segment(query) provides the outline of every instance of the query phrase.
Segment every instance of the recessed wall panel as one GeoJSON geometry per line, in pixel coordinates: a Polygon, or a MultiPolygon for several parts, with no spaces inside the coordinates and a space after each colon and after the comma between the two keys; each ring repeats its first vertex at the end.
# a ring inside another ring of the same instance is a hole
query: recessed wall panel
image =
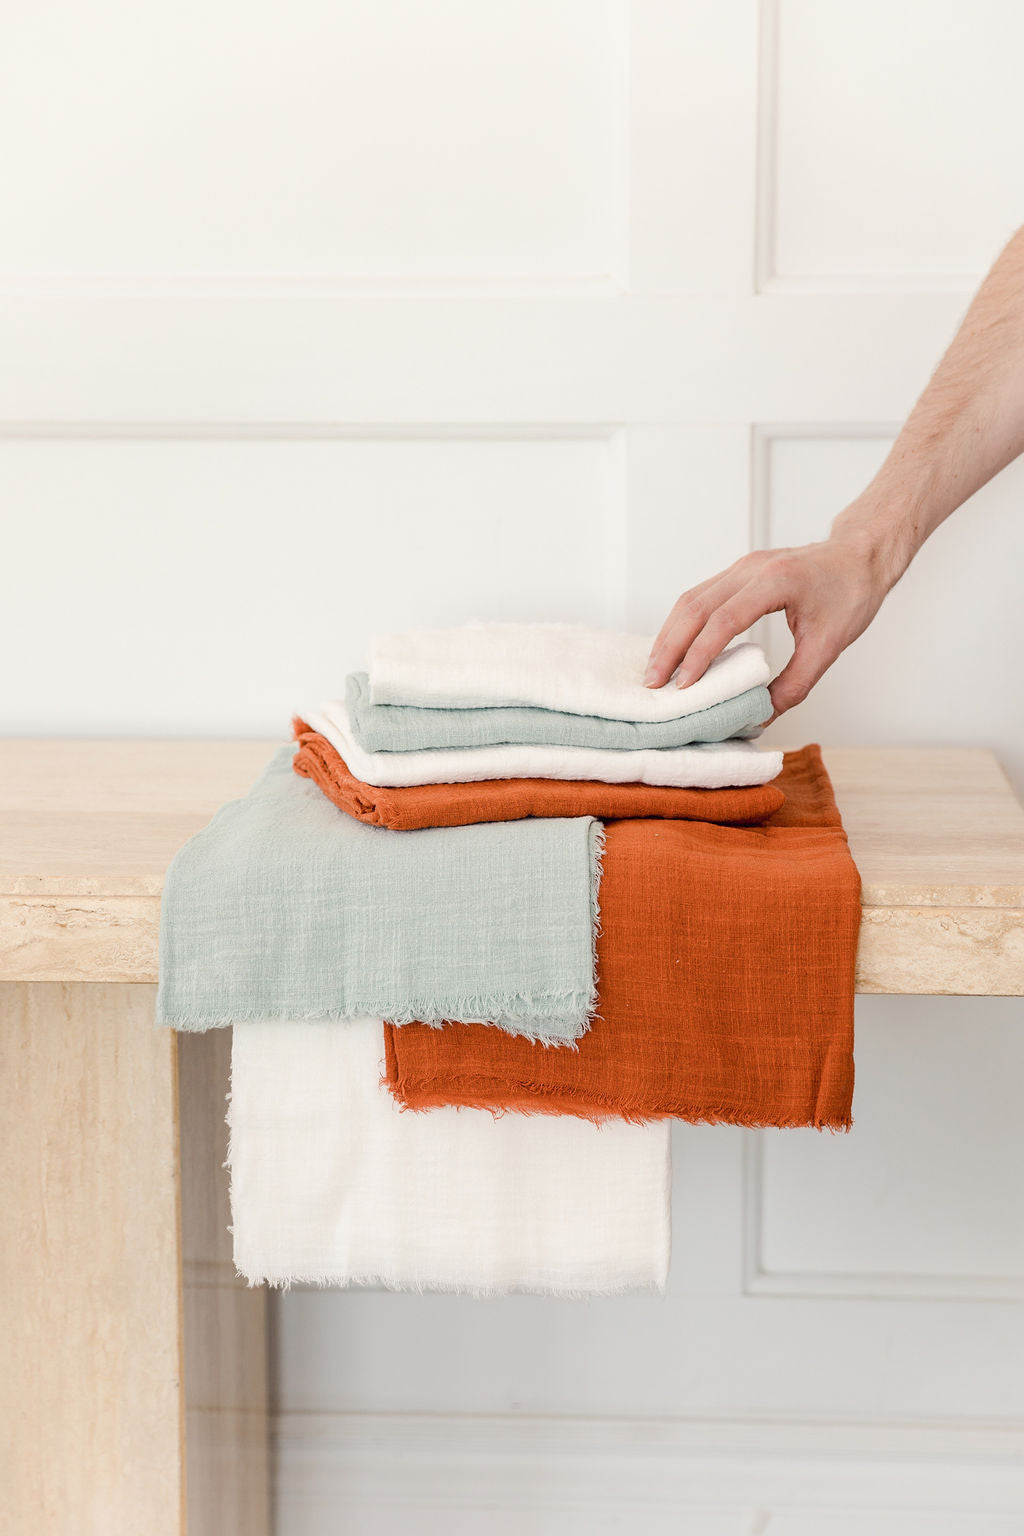
{"type": "Polygon", "coordinates": [[[762,280],[818,286],[970,286],[1023,218],[1020,169],[1024,148],[1024,121],[1020,100],[1020,61],[1024,54],[1024,9],[1001,0],[944,0],[924,6],[920,0],[765,0],[765,25],[775,24],[775,46],[764,62],[762,130],[771,140],[764,160],[763,213],[771,228],[762,280]]]}
{"type": "Polygon", "coordinates": [[[899,998],[859,1000],[857,1022],[855,1125],[849,1135],[820,1135],[814,1132],[761,1133],[759,1266],[766,1274],[850,1278],[854,1292],[865,1277],[914,1276],[955,1280],[1024,1280],[1024,1239],[1018,1171],[1024,1158],[1024,1132],[1015,1103],[1024,1065],[1024,1040],[1018,1001],[1008,999],[899,998]]]}
{"type": "Polygon", "coordinates": [[[0,439],[0,493],[7,529],[0,593],[0,647],[7,659],[0,699],[0,731],[29,734],[284,735],[292,711],[342,691],[346,671],[363,664],[374,631],[490,618],[606,621],[610,604],[621,608],[624,571],[610,553],[619,546],[621,509],[615,440],[604,436],[459,438],[426,436],[402,439],[0,439]]]}
{"type": "Polygon", "coordinates": [[[191,0],[159,10],[115,0],[87,6],[56,0],[8,10],[0,76],[0,281],[130,283],[369,282],[582,280],[609,274],[613,228],[620,216],[617,157],[623,122],[616,0],[432,0],[294,0],[287,5],[191,0]]]}

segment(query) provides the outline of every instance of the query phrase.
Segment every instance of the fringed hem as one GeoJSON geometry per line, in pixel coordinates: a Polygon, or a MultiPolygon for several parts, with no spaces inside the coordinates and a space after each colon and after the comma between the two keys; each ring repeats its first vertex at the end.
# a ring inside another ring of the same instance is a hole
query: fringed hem
{"type": "Polygon", "coordinates": [[[577,1039],[587,1032],[592,1021],[601,1016],[597,1013],[598,1001],[598,939],[602,932],[601,924],[600,885],[603,874],[603,861],[606,843],[605,825],[602,821],[595,819],[591,822],[588,843],[590,864],[589,875],[591,954],[591,973],[586,1022],[577,1039]]]}
{"type": "Polygon", "coordinates": [[[603,1285],[576,1286],[522,1282],[511,1284],[469,1284],[447,1279],[406,1280],[385,1274],[341,1275],[315,1271],[276,1276],[261,1272],[250,1275],[236,1267],[236,1275],[252,1288],[265,1285],[273,1289],[285,1291],[296,1285],[324,1288],[353,1289],[372,1287],[389,1291],[419,1294],[455,1294],[480,1299],[489,1299],[515,1295],[537,1295],[566,1300],[582,1300],[593,1297],[612,1297],[642,1294],[661,1296],[665,1294],[665,1279],[630,1280],[603,1285]]]}
{"type": "Polygon", "coordinates": [[[786,1115],[759,1116],[728,1106],[687,1106],[653,1107],[635,1102],[614,1102],[609,1099],[577,1099],[563,1090],[543,1085],[523,1085],[516,1095],[499,1099],[482,1094],[464,1093],[456,1087],[445,1091],[427,1091],[416,1094],[416,1102],[410,1101],[400,1084],[394,1084],[384,1078],[393,1097],[401,1110],[417,1113],[445,1107],[486,1111],[496,1119],[511,1113],[529,1115],[539,1114],[568,1115],[599,1125],[619,1120],[639,1126],[670,1119],[695,1124],[725,1124],[748,1129],[792,1129],[805,1128],[834,1133],[851,1131],[854,1121],[851,1113],[824,1117],[810,1113],[786,1115]]]}
{"type": "Polygon", "coordinates": [[[544,1029],[545,1009],[531,999],[521,999],[522,1015],[518,1011],[518,1001],[508,996],[493,999],[495,1007],[489,1009],[487,999],[467,999],[455,1002],[451,1011],[443,1014],[406,1008],[399,1016],[380,1007],[377,1001],[334,1010],[324,1010],[308,1013],[290,1011],[280,1015],[237,1009],[223,1015],[170,1016],[161,1009],[156,1021],[158,1027],[168,1027],[180,1032],[199,1032],[253,1022],[338,1022],[368,1017],[382,1019],[399,1027],[417,1022],[439,1029],[449,1024],[472,1023],[500,1029],[509,1034],[547,1046],[574,1046],[589,1029],[592,1011],[591,999],[582,1000],[574,993],[563,1012],[548,1014],[553,1028],[564,1019],[564,1032],[550,1033],[544,1029]]]}

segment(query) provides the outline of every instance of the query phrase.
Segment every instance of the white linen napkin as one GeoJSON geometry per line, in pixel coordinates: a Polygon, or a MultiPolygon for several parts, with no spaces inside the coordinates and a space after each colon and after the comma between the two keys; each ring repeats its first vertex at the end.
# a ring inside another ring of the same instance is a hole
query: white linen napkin
{"type": "Polygon", "coordinates": [[[726,649],[697,681],[684,690],[671,681],[659,689],[647,689],[643,682],[652,637],[560,624],[490,623],[378,636],[374,641],[369,669],[370,703],[449,707],[524,705],[622,720],[661,721],[683,717],[768,682],[771,672],[761,647],[748,641],[726,649]]]}
{"type": "Polygon", "coordinates": [[[358,780],[381,788],[443,783],[458,783],[511,778],[534,778],[704,788],[736,787],[766,784],[781,772],[783,759],[780,751],[761,750],[754,742],[739,740],[660,749],[626,750],[567,746],[509,745],[396,752],[366,752],[359,744],[352,730],[347,705],[340,701],[324,701],[320,710],[305,713],[306,722],[329,741],[358,780]]]}
{"type": "Polygon", "coordinates": [[[364,1020],[247,1022],[233,1027],[229,1157],[235,1263],[250,1283],[376,1284],[397,1289],[436,1289],[486,1294],[520,1290],[556,1295],[607,1294],[664,1287],[669,1262],[669,1122],[637,1126],[621,1122],[593,1123],[570,1116],[504,1114],[468,1109],[400,1110],[381,1081],[384,1048],[381,1020],[364,1020]]]}

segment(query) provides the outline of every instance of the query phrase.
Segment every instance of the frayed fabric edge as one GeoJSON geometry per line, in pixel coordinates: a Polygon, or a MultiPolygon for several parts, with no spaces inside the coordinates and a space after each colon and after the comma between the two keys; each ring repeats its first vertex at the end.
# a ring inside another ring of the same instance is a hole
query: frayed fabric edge
{"type": "Polygon", "coordinates": [[[252,1288],[265,1285],[276,1290],[287,1291],[294,1285],[352,1290],[370,1288],[417,1294],[455,1294],[480,1299],[491,1299],[514,1295],[537,1295],[570,1300],[643,1294],[665,1295],[666,1283],[663,1279],[631,1280],[605,1285],[563,1286],[522,1282],[508,1284],[468,1283],[445,1279],[404,1280],[385,1274],[344,1275],[313,1271],[283,1275],[258,1272],[250,1275],[236,1265],[236,1275],[252,1288]]]}
{"type": "Polygon", "coordinates": [[[597,1015],[598,999],[598,939],[602,933],[601,922],[600,886],[603,875],[603,861],[606,844],[606,833],[604,823],[597,819],[591,821],[588,844],[590,865],[589,876],[590,912],[591,972],[590,992],[587,1009],[587,1022],[577,1039],[581,1037],[597,1015]]]}
{"type": "Polygon", "coordinates": [[[364,1003],[334,1010],[321,1010],[307,1013],[291,1011],[280,1015],[237,1009],[223,1015],[159,1015],[156,1026],[194,1033],[246,1023],[263,1022],[339,1022],[367,1017],[382,1018],[398,1027],[420,1022],[436,1029],[450,1024],[472,1023],[500,1029],[509,1034],[540,1044],[556,1046],[573,1045],[589,1030],[595,998],[594,993],[585,1000],[572,993],[572,1001],[567,1000],[565,1010],[550,1013],[551,1020],[566,1020],[564,1032],[550,1033],[541,1027],[526,1028],[526,1019],[535,1025],[543,1023],[545,1015],[531,1000],[523,999],[521,1016],[516,1010],[516,1003],[507,997],[493,1000],[496,1006],[492,1009],[486,1006],[487,1000],[474,999],[445,1013],[428,1015],[415,1009],[403,1010],[400,1016],[381,1008],[378,1003],[364,1003]]]}
{"type": "Polygon", "coordinates": [[[385,1077],[383,1081],[402,1112],[427,1113],[439,1107],[489,1112],[496,1119],[509,1114],[536,1115],[567,1115],[590,1122],[598,1127],[608,1123],[623,1122],[639,1126],[670,1120],[706,1125],[725,1124],[753,1130],[780,1129],[811,1129],[833,1133],[848,1133],[854,1125],[853,1115],[825,1117],[804,1114],[763,1118],[748,1115],[730,1108],[701,1106],[658,1108],[637,1104],[585,1101],[575,1102],[564,1090],[551,1088],[546,1085],[521,1085],[521,1095],[497,1101],[484,1095],[461,1094],[456,1088],[457,1098],[447,1098],[445,1089],[430,1089],[424,1094],[431,1102],[413,1103],[400,1084],[393,1084],[385,1077]]]}

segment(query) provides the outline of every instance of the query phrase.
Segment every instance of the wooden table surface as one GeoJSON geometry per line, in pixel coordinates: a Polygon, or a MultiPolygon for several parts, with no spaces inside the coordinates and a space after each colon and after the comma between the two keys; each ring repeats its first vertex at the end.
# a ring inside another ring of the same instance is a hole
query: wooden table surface
{"type": "MultiPolygon", "coordinates": [[[[146,983],[156,980],[159,894],[173,852],[226,800],[243,794],[275,747],[271,742],[71,741],[0,741],[0,978],[146,983]]],[[[1024,994],[1024,811],[993,754],[985,749],[837,748],[824,753],[863,882],[863,914],[857,984],[862,993],[1024,994]]]]}

